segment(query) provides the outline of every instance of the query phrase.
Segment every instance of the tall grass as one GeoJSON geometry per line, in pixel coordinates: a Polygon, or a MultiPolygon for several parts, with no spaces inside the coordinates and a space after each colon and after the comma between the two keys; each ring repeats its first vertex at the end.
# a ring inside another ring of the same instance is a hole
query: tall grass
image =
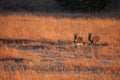
{"type": "Polygon", "coordinates": [[[84,41],[87,41],[87,36],[89,32],[91,32],[95,34],[100,35],[101,39],[100,41],[103,42],[114,43],[120,40],[119,36],[120,32],[120,20],[118,19],[102,18],[104,19],[98,18],[64,18],[58,18],[50,16],[44,17],[46,16],[36,16],[30,15],[32,14],[21,16],[22,15],[17,15],[13,14],[15,15],[4,16],[0,16],[0,38],[13,38],[24,39],[28,39],[49,40],[57,42],[58,40],[65,41],[73,41],[73,34],[76,33],[80,34],[84,39],[84,41]]]}
{"type": "Polygon", "coordinates": [[[61,41],[66,42],[73,42],[74,33],[76,33],[80,34],[85,42],[88,42],[87,37],[89,32],[91,32],[95,35],[99,35],[101,37],[100,42],[101,43],[106,43],[114,45],[119,45],[119,46],[101,46],[97,47],[85,46],[83,48],[77,49],[73,49],[73,45],[55,45],[47,44],[40,43],[40,48],[36,49],[32,49],[32,47],[36,47],[35,43],[23,44],[19,45],[17,44],[13,44],[6,46],[1,46],[0,44],[0,59],[3,58],[22,58],[27,60],[29,60],[24,62],[6,61],[0,61],[0,80],[119,80],[120,67],[120,49],[119,51],[120,42],[120,36],[119,38],[120,30],[120,20],[118,19],[106,18],[80,18],[64,17],[40,16],[36,16],[29,14],[23,16],[14,14],[12,15],[4,16],[0,16],[0,38],[10,39],[14,38],[15,39],[28,39],[44,41],[45,40],[53,42],[57,42],[61,41]],[[26,49],[19,48],[19,46],[20,46],[26,49]]]}
{"type": "Polygon", "coordinates": [[[17,50],[12,48],[8,48],[7,46],[2,46],[4,47],[0,47],[0,58],[21,58],[22,57],[21,53],[17,50]]]}
{"type": "Polygon", "coordinates": [[[109,80],[107,79],[111,80],[115,80],[113,79],[118,80],[119,80],[118,76],[117,78],[116,75],[106,74],[103,73],[102,75],[101,73],[98,75],[89,73],[85,73],[87,72],[76,74],[78,73],[71,73],[67,74],[63,73],[59,74],[60,73],[51,73],[45,74],[37,73],[31,70],[29,71],[27,71],[22,73],[18,71],[12,72],[13,73],[4,72],[0,72],[0,74],[1,80],[27,80],[25,79],[29,80],[27,79],[32,80],[75,80],[73,79],[78,80],[89,80],[87,79],[92,80],[97,80],[95,79],[100,80],[109,80]]]}

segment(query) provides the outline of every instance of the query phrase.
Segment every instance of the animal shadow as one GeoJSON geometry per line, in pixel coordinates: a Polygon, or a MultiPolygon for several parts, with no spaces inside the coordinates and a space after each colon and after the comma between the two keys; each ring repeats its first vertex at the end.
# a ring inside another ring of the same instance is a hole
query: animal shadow
{"type": "Polygon", "coordinates": [[[97,44],[97,46],[101,46],[106,47],[104,46],[109,46],[109,44],[105,42],[103,43],[97,44]]]}

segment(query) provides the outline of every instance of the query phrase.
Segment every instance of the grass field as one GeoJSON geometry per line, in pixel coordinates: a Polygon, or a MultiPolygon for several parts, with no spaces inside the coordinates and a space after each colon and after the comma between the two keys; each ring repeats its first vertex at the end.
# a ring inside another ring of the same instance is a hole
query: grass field
{"type": "Polygon", "coordinates": [[[91,18],[77,17],[79,18],[65,17],[41,16],[36,16],[31,14],[21,15],[14,14],[12,15],[4,16],[0,16],[0,39],[9,40],[15,39],[20,40],[25,39],[29,40],[33,40],[26,43],[4,43],[4,41],[0,41],[0,80],[120,80],[120,36],[119,38],[120,30],[120,21],[119,19],[111,18],[101,18],[97,17],[91,18]],[[101,39],[100,38],[99,46],[84,45],[82,48],[79,48],[75,49],[74,46],[73,41],[74,37],[74,33],[77,33],[83,37],[84,42],[88,44],[88,40],[87,37],[89,32],[93,33],[95,35],[99,35],[101,39]]]}

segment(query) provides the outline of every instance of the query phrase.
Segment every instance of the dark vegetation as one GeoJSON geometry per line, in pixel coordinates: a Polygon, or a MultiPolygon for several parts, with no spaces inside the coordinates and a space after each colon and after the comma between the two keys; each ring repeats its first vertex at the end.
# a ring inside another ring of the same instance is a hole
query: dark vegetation
{"type": "Polygon", "coordinates": [[[107,11],[110,10],[117,10],[115,9],[119,10],[120,5],[119,7],[120,1],[118,0],[0,0],[0,11],[31,11],[46,12],[53,12],[60,11],[64,12],[62,11],[67,12],[97,12],[105,10],[107,7],[107,11]]]}
{"type": "Polygon", "coordinates": [[[35,42],[35,40],[22,39],[8,39],[0,38],[0,43],[7,44],[14,44],[12,43],[21,44],[26,44],[31,42],[35,42]]]}
{"type": "Polygon", "coordinates": [[[85,12],[91,11],[89,12],[94,11],[99,11],[105,8],[109,3],[109,1],[107,0],[54,0],[61,6],[62,6],[63,9],[69,11],[79,11],[82,12],[80,11],[85,12]]]}
{"type": "Polygon", "coordinates": [[[0,61],[9,61],[9,60],[17,62],[22,62],[26,59],[20,58],[0,58],[0,61]]]}

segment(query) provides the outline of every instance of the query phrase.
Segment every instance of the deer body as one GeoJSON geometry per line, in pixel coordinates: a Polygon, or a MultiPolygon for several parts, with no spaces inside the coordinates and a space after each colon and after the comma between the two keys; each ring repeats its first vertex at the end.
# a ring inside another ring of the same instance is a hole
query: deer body
{"type": "Polygon", "coordinates": [[[81,38],[78,34],[74,34],[74,42],[75,48],[79,46],[82,47],[83,43],[83,41],[82,36],[81,38]]]}
{"type": "Polygon", "coordinates": [[[89,33],[88,36],[88,40],[92,45],[96,45],[97,42],[99,42],[100,38],[99,36],[92,36],[92,33],[89,33]]]}

